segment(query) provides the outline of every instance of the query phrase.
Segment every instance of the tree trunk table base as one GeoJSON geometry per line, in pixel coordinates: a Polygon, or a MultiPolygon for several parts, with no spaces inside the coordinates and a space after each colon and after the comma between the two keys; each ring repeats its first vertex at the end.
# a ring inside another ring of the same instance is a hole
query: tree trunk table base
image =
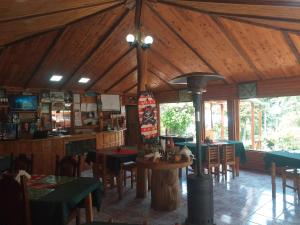
{"type": "Polygon", "coordinates": [[[178,173],[178,169],[171,169],[167,170],[152,170],[152,174],[153,178],[152,180],[151,201],[151,206],[154,210],[161,211],[170,211],[174,210],[178,208],[180,203],[179,182],[178,173]]]}

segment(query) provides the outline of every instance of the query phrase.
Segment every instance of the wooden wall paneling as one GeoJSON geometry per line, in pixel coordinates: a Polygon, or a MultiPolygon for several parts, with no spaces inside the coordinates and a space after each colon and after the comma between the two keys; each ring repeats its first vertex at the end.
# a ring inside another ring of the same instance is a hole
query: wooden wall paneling
{"type": "MultiPolygon", "coordinates": [[[[112,89],[116,86],[121,83],[123,83],[124,79],[125,80],[135,72],[137,71],[137,66],[136,66],[130,70],[121,76],[119,76],[121,77],[117,80],[105,90],[105,93],[109,92],[112,89]]],[[[120,90],[116,90],[119,91],[121,94],[121,91],[120,90]]]]}
{"type": "Polygon", "coordinates": [[[33,72],[39,61],[39,60],[47,50],[55,38],[58,33],[57,31],[53,31],[39,36],[33,39],[28,39],[24,41],[8,47],[2,50],[2,54],[0,56],[0,69],[1,73],[0,80],[0,86],[22,87],[33,72]]]}
{"type": "Polygon", "coordinates": [[[59,28],[65,25],[78,20],[79,19],[92,15],[108,8],[115,5],[117,3],[110,3],[103,5],[90,7],[88,8],[78,9],[66,12],[62,12],[54,14],[37,17],[21,20],[17,20],[9,22],[0,23],[0,29],[1,33],[0,38],[0,46],[9,44],[18,40],[37,33],[59,28]]]}
{"type": "Polygon", "coordinates": [[[228,3],[227,1],[223,3],[212,2],[190,1],[178,1],[174,2],[173,0],[158,0],[159,2],[170,5],[191,10],[200,11],[198,12],[220,15],[232,15],[242,17],[266,18],[280,20],[286,20],[290,21],[295,20],[295,21],[300,20],[300,9],[297,5],[297,7],[289,5],[288,6],[276,5],[271,5],[253,4],[240,4],[228,3]]]}
{"type": "Polygon", "coordinates": [[[126,41],[125,38],[128,33],[133,33],[134,28],[133,27],[133,23],[134,13],[130,12],[126,17],[122,19],[121,23],[114,29],[104,43],[99,46],[93,54],[82,66],[74,75],[68,83],[65,88],[72,88],[77,87],[77,81],[79,77],[83,74],[90,77],[91,79],[88,87],[98,79],[106,71],[107,71],[114,61],[114,60],[128,51],[130,47],[126,41]]]}
{"type": "Polygon", "coordinates": [[[135,51],[131,50],[123,57],[106,73],[102,75],[92,87],[93,89],[101,92],[105,92],[111,86],[116,82],[125,74],[125,75],[137,66],[136,55],[135,51]]]}
{"type": "Polygon", "coordinates": [[[137,83],[137,70],[133,71],[132,73],[122,80],[123,81],[119,83],[112,88],[111,89],[110,91],[113,92],[118,93],[118,92],[122,93],[129,88],[130,88],[137,83]]]}
{"type": "Polygon", "coordinates": [[[155,9],[166,21],[170,21],[170,25],[175,29],[178,34],[184,37],[185,41],[210,64],[213,69],[212,71],[216,72],[224,76],[228,83],[232,83],[231,77],[237,82],[241,82],[249,80],[255,80],[256,76],[253,74],[255,73],[248,64],[239,54],[235,49],[230,42],[214,22],[208,15],[203,14],[173,7],[174,8],[159,4],[155,5],[155,9]]]}
{"type": "Polygon", "coordinates": [[[155,93],[154,95],[156,100],[159,104],[162,103],[166,103],[179,102],[179,96],[178,91],[173,90],[171,91],[164,91],[159,93],[155,93]]]}
{"type": "Polygon", "coordinates": [[[123,12],[118,18],[109,28],[101,37],[95,44],[93,47],[86,55],[76,67],[69,76],[62,84],[60,87],[61,89],[65,87],[69,84],[70,81],[74,83],[75,86],[76,79],[80,78],[76,74],[88,61],[96,52],[101,45],[108,39],[113,32],[123,20],[127,15],[129,11],[127,10],[123,12]]]}
{"type": "Polygon", "coordinates": [[[256,66],[265,76],[268,79],[284,77],[291,77],[299,75],[300,69],[297,59],[286,42],[282,32],[262,27],[255,26],[248,24],[242,23],[235,21],[231,21],[224,19],[220,20],[227,29],[231,31],[231,34],[238,40],[240,44],[252,60],[252,61],[256,66]]]}
{"type": "Polygon", "coordinates": [[[69,11],[77,9],[90,7],[94,6],[108,4],[106,3],[117,2],[110,0],[78,0],[74,1],[56,0],[52,0],[51,2],[47,1],[38,1],[30,0],[25,2],[21,1],[1,0],[0,17],[0,22],[3,22],[13,20],[17,20],[47,14],[53,14],[53,13],[69,11]]]}
{"type": "Polygon", "coordinates": [[[151,18],[144,21],[143,25],[148,34],[152,36],[155,40],[153,45],[151,46],[150,50],[160,54],[166,59],[168,59],[168,63],[173,65],[174,67],[178,67],[182,74],[187,73],[193,71],[199,71],[212,72],[204,62],[190,49],[185,45],[183,45],[181,39],[168,28],[153,12],[149,7],[145,7],[143,12],[147,18],[151,18]]]}
{"type": "Polygon", "coordinates": [[[84,58],[88,56],[93,49],[96,48],[98,43],[102,41],[103,37],[112,25],[120,16],[125,10],[121,7],[117,8],[101,14],[96,15],[72,24],[66,27],[60,39],[56,44],[48,55],[39,69],[31,83],[34,86],[60,87],[61,82],[49,82],[49,79],[52,73],[64,75],[62,82],[64,82],[68,79],[81,63],[84,58]]]}

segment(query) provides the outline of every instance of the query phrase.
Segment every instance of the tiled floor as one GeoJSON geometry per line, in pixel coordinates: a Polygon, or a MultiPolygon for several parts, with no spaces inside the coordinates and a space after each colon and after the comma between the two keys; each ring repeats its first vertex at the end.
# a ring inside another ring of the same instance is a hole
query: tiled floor
{"type": "MultiPolygon", "coordinates": [[[[233,180],[214,182],[214,198],[215,224],[220,225],[230,224],[235,225],[300,225],[300,204],[294,192],[288,190],[284,200],[282,193],[281,178],[277,177],[277,198],[273,202],[271,194],[271,179],[269,175],[253,173],[245,171],[241,171],[240,176],[233,180]]],[[[126,188],[123,199],[119,202],[116,190],[110,190],[104,199],[100,212],[95,211],[95,220],[107,221],[109,218],[113,218],[115,222],[140,222],[146,219],[152,225],[174,225],[175,222],[183,223],[187,215],[187,193],[185,176],[181,181],[182,198],[180,208],[172,212],[159,212],[155,211],[150,208],[150,192],[146,199],[135,199],[135,189],[126,188]]],[[[84,217],[84,211],[81,216],[84,217]]]]}

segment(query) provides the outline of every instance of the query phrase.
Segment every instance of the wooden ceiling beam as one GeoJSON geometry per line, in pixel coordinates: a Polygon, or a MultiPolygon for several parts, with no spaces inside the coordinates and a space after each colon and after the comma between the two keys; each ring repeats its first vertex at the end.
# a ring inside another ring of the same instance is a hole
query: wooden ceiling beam
{"type": "Polygon", "coordinates": [[[282,30],[282,34],[286,43],[289,47],[291,51],[297,60],[298,64],[300,64],[300,54],[292,39],[290,37],[288,33],[289,32],[283,31],[282,30]]]}
{"type": "Polygon", "coordinates": [[[149,48],[151,49],[149,50],[159,57],[169,65],[178,71],[179,73],[184,74],[184,73],[180,68],[175,65],[169,60],[165,57],[159,52],[153,49],[154,48],[149,48]]]}
{"type": "Polygon", "coordinates": [[[44,53],[31,74],[24,84],[24,87],[25,89],[28,88],[29,85],[33,78],[37,73],[38,71],[41,67],[47,57],[50,53],[53,48],[59,40],[63,33],[65,29],[64,27],[63,29],[59,30],[57,35],[56,36],[50,44],[44,53]]]}
{"type": "Polygon", "coordinates": [[[122,92],[125,94],[129,92],[131,90],[138,86],[138,83],[136,83],[136,84],[132,86],[124,91],[122,92]]]}
{"type": "Polygon", "coordinates": [[[202,13],[213,15],[234,16],[250,18],[255,18],[270,19],[282,21],[300,21],[300,7],[296,7],[292,5],[288,6],[271,5],[271,4],[266,5],[258,4],[240,4],[224,2],[225,3],[206,1],[183,1],[163,0],[158,0],[159,3],[164,4],[170,5],[202,13]]]}
{"type": "Polygon", "coordinates": [[[90,51],[83,59],[68,78],[60,87],[60,89],[64,88],[72,79],[76,74],[85,64],[95,53],[99,48],[110,36],[118,26],[128,14],[130,10],[126,9],[122,14],[113,24],[107,31],[98,41],[90,51]]]}
{"type": "Polygon", "coordinates": [[[255,73],[256,76],[261,80],[264,76],[258,69],[254,63],[252,61],[250,57],[247,53],[242,47],[239,43],[238,41],[231,33],[219,20],[216,16],[210,16],[210,17],[221,31],[229,41],[238,53],[250,67],[255,73]]]}
{"type": "Polygon", "coordinates": [[[96,83],[97,83],[111,71],[114,67],[116,65],[125,57],[134,49],[134,47],[130,47],[129,49],[115,60],[112,63],[106,70],[91,83],[85,90],[86,91],[90,90],[92,87],[96,85],[96,83]]]}
{"type": "MultiPolygon", "coordinates": [[[[181,41],[182,42],[198,57],[211,71],[217,74],[221,74],[217,72],[217,71],[204,57],[193,47],[173,28],[160,14],[160,13],[157,12],[151,5],[147,4],[147,5],[154,14],[159,18],[161,22],[171,30],[181,41]]],[[[228,82],[225,77],[224,81],[227,83],[229,83],[228,82]]]]}
{"type": "Polygon", "coordinates": [[[259,5],[269,5],[286,6],[296,6],[296,7],[300,6],[300,4],[299,0],[198,0],[198,2],[209,2],[220,3],[239,4],[259,5]]]}
{"type": "Polygon", "coordinates": [[[124,5],[124,1],[120,2],[122,3],[118,3],[98,11],[88,14],[85,15],[81,17],[68,22],[64,24],[60,24],[56,26],[48,27],[50,28],[40,29],[40,31],[34,32],[29,33],[25,35],[25,34],[19,37],[14,38],[14,40],[6,42],[3,39],[2,42],[5,42],[1,44],[0,42],[0,47],[2,46],[6,47],[28,39],[40,35],[44,34],[48,32],[56,30],[65,28],[67,26],[71,25],[80,21],[96,15],[100,14],[118,7],[124,5]]]}
{"type": "MultiPolygon", "coordinates": [[[[79,6],[70,6],[70,8],[66,8],[60,9],[62,8],[57,8],[53,10],[46,11],[41,13],[35,13],[23,15],[21,15],[14,17],[7,17],[1,18],[0,16],[0,23],[15,21],[17,20],[30,19],[37,17],[51,15],[59,13],[67,12],[76,10],[81,9],[103,5],[110,3],[119,2],[118,0],[108,0],[110,1],[105,1],[94,3],[86,3],[82,2],[79,6]]],[[[54,4],[56,3],[51,3],[54,4]]],[[[41,9],[40,7],[39,10],[41,9]]],[[[45,4],[44,2],[43,4],[45,4]]]]}
{"type": "Polygon", "coordinates": [[[114,87],[120,83],[130,75],[137,70],[137,66],[135,66],[135,67],[126,73],[122,76],[108,88],[104,91],[106,93],[114,87]]]}
{"type": "Polygon", "coordinates": [[[170,83],[163,79],[160,75],[156,74],[155,70],[154,72],[150,67],[148,70],[150,72],[161,81],[164,83],[169,87],[170,87],[170,89],[175,90],[177,89],[173,87],[170,83]]]}

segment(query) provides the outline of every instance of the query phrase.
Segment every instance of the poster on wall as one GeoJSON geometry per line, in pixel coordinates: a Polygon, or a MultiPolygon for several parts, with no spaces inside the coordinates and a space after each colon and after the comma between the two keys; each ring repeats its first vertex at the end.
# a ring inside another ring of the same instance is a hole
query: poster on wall
{"type": "Polygon", "coordinates": [[[157,114],[158,112],[155,99],[154,99],[152,94],[148,92],[144,92],[139,96],[138,103],[138,107],[139,121],[141,133],[142,136],[145,141],[155,138],[158,136],[157,123],[157,114]]]}
{"type": "Polygon", "coordinates": [[[119,95],[115,95],[101,94],[102,111],[120,111],[120,99],[119,95]]]}

